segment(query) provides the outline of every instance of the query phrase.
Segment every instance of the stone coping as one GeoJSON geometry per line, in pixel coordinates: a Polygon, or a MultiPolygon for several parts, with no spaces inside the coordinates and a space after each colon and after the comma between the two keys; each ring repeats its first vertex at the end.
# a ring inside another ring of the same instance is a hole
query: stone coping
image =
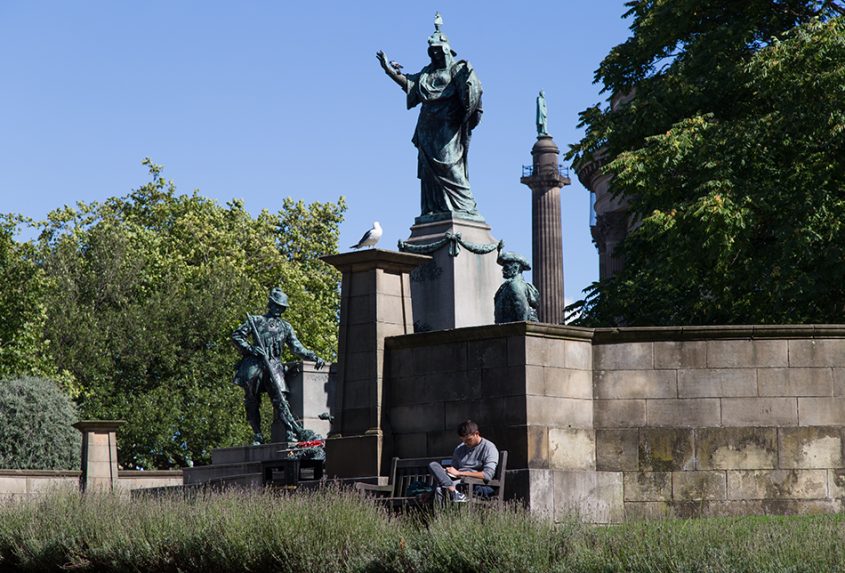
{"type": "Polygon", "coordinates": [[[845,324],[821,325],[730,325],[696,326],[642,327],[591,328],[528,322],[517,322],[505,324],[477,326],[388,337],[385,341],[386,348],[396,349],[435,344],[439,344],[516,336],[534,336],[581,341],[590,341],[594,344],[609,344],[631,342],[670,341],[722,339],[780,339],[845,338],[845,324]]]}
{"type": "Polygon", "coordinates": [[[119,470],[118,473],[119,478],[127,478],[131,479],[138,478],[181,478],[183,474],[181,467],[180,469],[168,470],[119,470]]]}
{"type": "Polygon", "coordinates": [[[364,271],[379,268],[393,272],[407,273],[421,264],[431,260],[431,256],[372,248],[338,254],[321,256],[320,259],[336,268],[342,272],[353,272],[364,271]]]}
{"type": "Polygon", "coordinates": [[[594,329],[594,343],[599,344],[643,341],[725,339],[732,339],[837,338],[845,338],[845,325],[840,324],[832,325],[730,325],[696,326],[640,327],[600,328],[594,329]]]}
{"type": "Polygon", "coordinates": [[[94,431],[99,431],[104,432],[115,431],[127,423],[125,420],[81,420],[73,424],[73,427],[77,429],[81,432],[94,431]]]}
{"type": "Polygon", "coordinates": [[[549,338],[555,338],[585,341],[591,341],[595,330],[587,328],[528,322],[516,322],[512,323],[477,326],[410,334],[385,338],[385,348],[396,349],[428,344],[440,344],[516,336],[537,335],[549,338]]]}
{"type": "MultiPolygon", "coordinates": [[[[75,478],[81,477],[81,470],[38,470],[16,469],[0,469],[0,477],[41,477],[58,478],[62,477],[75,478]]],[[[173,478],[182,476],[182,469],[176,470],[119,470],[117,475],[121,478],[173,478]]]]}
{"type": "Polygon", "coordinates": [[[37,470],[15,469],[0,469],[0,477],[50,477],[54,478],[61,477],[68,477],[79,478],[82,472],[79,470],[37,470]]]}
{"type": "Polygon", "coordinates": [[[458,225],[463,226],[474,227],[490,231],[491,227],[480,213],[476,215],[469,215],[465,213],[455,212],[449,212],[430,215],[423,215],[416,217],[412,230],[427,227],[433,229],[444,226],[453,226],[458,225]]]}

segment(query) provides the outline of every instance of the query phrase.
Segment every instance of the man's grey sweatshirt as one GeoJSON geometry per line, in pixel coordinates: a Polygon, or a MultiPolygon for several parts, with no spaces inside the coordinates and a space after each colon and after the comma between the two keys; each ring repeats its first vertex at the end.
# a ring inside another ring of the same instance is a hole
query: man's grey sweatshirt
{"type": "Polygon", "coordinates": [[[462,443],[454,450],[452,461],[452,467],[456,468],[460,471],[482,471],[486,480],[492,479],[498,462],[499,454],[498,450],[494,444],[486,439],[482,438],[480,443],[471,449],[462,443]]]}

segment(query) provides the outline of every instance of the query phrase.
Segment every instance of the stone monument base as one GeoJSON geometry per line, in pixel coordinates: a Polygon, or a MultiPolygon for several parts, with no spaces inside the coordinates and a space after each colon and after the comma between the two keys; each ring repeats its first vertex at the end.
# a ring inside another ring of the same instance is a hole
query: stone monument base
{"type": "Polygon", "coordinates": [[[326,474],[333,478],[362,478],[380,475],[389,468],[383,457],[383,436],[381,431],[376,431],[365,434],[354,436],[334,436],[326,439],[326,474]]]}
{"type": "Polygon", "coordinates": [[[183,486],[244,487],[260,488],[266,486],[269,478],[278,484],[281,476],[282,483],[295,484],[301,481],[314,481],[322,478],[322,461],[306,459],[298,461],[294,467],[289,462],[296,460],[290,456],[287,442],[250,446],[241,446],[213,449],[211,453],[212,464],[183,469],[183,486]],[[295,467],[294,475],[288,472],[295,467]],[[278,476],[280,472],[290,475],[278,476]]]}
{"type": "MultiPolygon", "coordinates": [[[[333,376],[335,365],[326,365],[322,370],[317,370],[313,362],[295,361],[286,363],[286,369],[285,380],[289,389],[288,399],[291,412],[295,419],[299,421],[303,427],[325,437],[331,432],[330,420],[319,417],[327,413],[331,418],[334,408],[335,380],[333,376]]],[[[278,419],[278,415],[274,411],[274,419],[271,425],[271,442],[285,442],[287,438],[286,433],[286,426],[278,419]]]]}
{"type": "Polygon", "coordinates": [[[421,332],[490,324],[494,323],[494,294],[502,282],[501,271],[496,262],[498,241],[491,235],[491,227],[482,220],[470,220],[448,214],[434,220],[430,217],[418,219],[411,229],[409,240],[400,243],[400,251],[431,255],[432,261],[422,265],[411,273],[411,290],[415,332],[421,332]]]}

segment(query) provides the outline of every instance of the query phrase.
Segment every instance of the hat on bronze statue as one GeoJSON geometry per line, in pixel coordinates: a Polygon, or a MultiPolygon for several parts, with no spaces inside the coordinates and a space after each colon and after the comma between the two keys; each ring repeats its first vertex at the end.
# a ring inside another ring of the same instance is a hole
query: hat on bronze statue
{"type": "Polygon", "coordinates": [[[531,270],[530,264],[520,255],[513,252],[500,252],[497,258],[497,263],[502,266],[512,263],[519,263],[521,272],[531,270]]]}
{"type": "Polygon", "coordinates": [[[269,301],[286,308],[288,307],[288,296],[283,292],[281,288],[275,286],[270,292],[269,297],[269,301]]]}

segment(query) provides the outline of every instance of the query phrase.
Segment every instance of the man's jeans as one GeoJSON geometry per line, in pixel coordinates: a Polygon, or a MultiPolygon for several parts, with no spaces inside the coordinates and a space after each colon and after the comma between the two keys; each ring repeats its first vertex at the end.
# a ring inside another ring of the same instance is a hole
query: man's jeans
{"type": "MultiPolygon", "coordinates": [[[[435,485],[439,486],[438,491],[441,491],[452,486],[456,486],[462,482],[459,478],[452,478],[441,464],[437,462],[431,462],[429,465],[429,471],[435,478],[435,485]]],[[[475,486],[474,493],[477,497],[490,497],[493,493],[493,488],[485,485],[483,486],[475,486]]]]}
{"type": "Polygon", "coordinates": [[[442,488],[448,488],[459,483],[461,479],[452,478],[441,464],[437,462],[431,462],[429,465],[429,472],[434,476],[436,484],[437,485],[442,488]]]}

